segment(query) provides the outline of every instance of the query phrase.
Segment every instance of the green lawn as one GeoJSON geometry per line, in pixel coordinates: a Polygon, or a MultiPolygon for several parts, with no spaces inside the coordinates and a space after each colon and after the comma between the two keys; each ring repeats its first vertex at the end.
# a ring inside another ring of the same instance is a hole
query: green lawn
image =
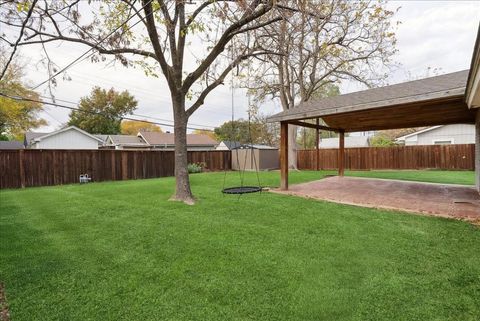
{"type": "MultiPolygon", "coordinates": [[[[478,320],[480,315],[480,230],[473,225],[459,221],[342,205],[268,193],[241,196],[222,196],[223,173],[191,175],[193,189],[199,200],[195,207],[168,201],[175,185],[172,178],[0,191],[0,282],[4,282],[12,320],[308,320],[478,320]]],[[[436,181],[471,183],[471,173],[460,173],[457,182],[455,172],[415,172],[417,176],[403,172],[409,180],[413,176],[436,181]]],[[[291,183],[315,179],[326,173],[292,172],[291,183]]],[[[261,173],[262,184],[278,185],[278,172],[261,173]]],[[[237,184],[237,173],[227,173],[227,185],[237,184]]],[[[248,175],[246,183],[255,183],[254,174],[248,175]]],[[[388,177],[401,178],[398,173],[388,177]]]]}
{"type": "Polygon", "coordinates": [[[450,171],[428,170],[419,171],[411,170],[396,171],[390,170],[385,170],[383,171],[346,171],[346,176],[369,177],[387,179],[391,179],[404,180],[425,182],[449,184],[475,185],[474,171],[450,171]]]}

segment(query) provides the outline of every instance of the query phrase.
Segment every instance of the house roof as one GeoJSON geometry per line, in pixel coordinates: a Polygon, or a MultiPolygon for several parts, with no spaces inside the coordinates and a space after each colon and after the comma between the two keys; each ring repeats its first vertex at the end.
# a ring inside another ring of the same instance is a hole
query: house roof
{"type": "Polygon", "coordinates": [[[28,132],[24,135],[28,145],[29,144],[33,142],[31,141],[40,141],[44,139],[70,130],[74,130],[83,134],[93,139],[103,143],[102,139],[83,130],[75,126],[70,126],[53,132],[47,133],[42,133],[28,132]]]}
{"type": "Polygon", "coordinates": [[[220,143],[223,143],[229,150],[240,147],[241,145],[241,143],[237,141],[223,141],[220,143]]]}
{"type": "MultiPolygon", "coordinates": [[[[174,145],[174,133],[146,132],[140,132],[139,134],[148,144],[153,145],[174,145]]],[[[187,134],[187,145],[217,145],[217,141],[216,141],[207,135],[199,134],[187,134]]]]}
{"type": "Polygon", "coordinates": [[[359,131],[381,129],[416,127],[428,125],[436,125],[452,123],[473,123],[475,119],[475,113],[469,110],[464,101],[464,95],[467,82],[468,70],[412,81],[336,96],[320,99],[315,99],[300,104],[296,107],[272,116],[267,120],[271,122],[321,118],[331,127],[348,131],[359,131]]]}
{"type": "MultiPolygon", "coordinates": [[[[346,136],[345,139],[344,143],[345,148],[366,147],[370,146],[369,145],[369,137],[367,136],[346,136]]],[[[321,139],[319,144],[319,148],[339,148],[339,139],[338,137],[335,137],[331,138],[323,138],[321,139]]]]}
{"type": "Polygon", "coordinates": [[[114,145],[143,145],[147,146],[148,145],[144,140],[142,137],[133,135],[108,135],[111,141],[114,145]]]}
{"type": "Polygon", "coordinates": [[[104,142],[106,141],[109,135],[98,134],[94,134],[94,136],[98,138],[104,142]]]}
{"type": "Polygon", "coordinates": [[[46,135],[50,133],[40,132],[26,132],[25,135],[25,140],[27,144],[30,144],[31,141],[35,139],[46,135]]]}
{"type": "Polygon", "coordinates": [[[395,140],[400,141],[404,140],[409,137],[424,133],[444,126],[445,125],[437,125],[439,126],[435,126],[429,127],[425,129],[414,132],[403,136],[401,136],[395,139],[395,140]]]}
{"type": "Polygon", "coordinates": [[[470,71],[468,77],[468,81],[465,95],[466,101],[470,107],[480,107],[480,92],[477,91],[480,86],[480,22],[479,24],[476,40],[470,66],[470,71]]]}
{"type": "Polygon", "coordinates": [[[18,141],[0,141],[0,150],[13,150],[24,149],[24,146],[22,142],[18,141]]]}
{"type": "Polygon", "coordinates": [[[266,145],[258,144],[243,144],[235,148],[232,149],[250,149],[250,148],[254,149],[267,150],[271,150],[278,149],[278,148],[266,145]]]}

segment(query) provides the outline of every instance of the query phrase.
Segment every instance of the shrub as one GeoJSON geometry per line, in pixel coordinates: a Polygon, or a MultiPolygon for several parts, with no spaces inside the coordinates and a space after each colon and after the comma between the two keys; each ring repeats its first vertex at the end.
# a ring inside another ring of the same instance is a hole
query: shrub
{"type": "Polygon", "coordinates": [[[397,146],[396,142],[390,138],[383,135],[378,135],[371,138],[370,143],[371,146],[374,147],[386,147],[397,146]]]}
{"type": "Polygon", "coordinates": [[[192,164],[188,164],[187,168],[189,173],[199,173],[203,171],[203,168],[201,163],[190,163],[192,164]]]}

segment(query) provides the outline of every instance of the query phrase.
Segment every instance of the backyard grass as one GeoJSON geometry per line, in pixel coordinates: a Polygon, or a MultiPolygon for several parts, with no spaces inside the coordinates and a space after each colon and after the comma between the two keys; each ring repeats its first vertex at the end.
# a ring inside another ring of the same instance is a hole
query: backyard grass
{"type": "MultiPolygon", "coordinates": [[[[0,191],[0,282],[4,284],[12,320],[299,320],[478,320],[480,315],[480,229],[465,222],[343,205],[269,193],[245,195],[241,197],[221,195],[224,173],[191,175],[193,190],[199,201],[194,207],[168,200],[174,189],[174,178],[88,184],[0,191]]],[[[458,176],[450,172],[412,172],[407,178],[421,177],[430,181],[472,183],[467,171],[458,176]]],[[[291,172],[291,183],[316,179],[329,172],[291,172]]],[[[278,172],[261,173],[262,185],[278,186],[278,172]]],[[[238,184],[237,173],[227,173],[227,186],[238,184]]],[[[246,184],[255,183],[255,174],[247,173],[246,184]]],[[[399,179],[402,175],[392,172],[381,176],[399,179]]]]}
{"type": "Polygon", "coordinates": [[[451,171],[429,170],[416,171],[414,170],[404,170],[400,171],[388,170],[382,171],[346,171],[345,175],[349,176],[377,178],[402,180],[449,184],[475,185],[474,171],[451,171]]]}

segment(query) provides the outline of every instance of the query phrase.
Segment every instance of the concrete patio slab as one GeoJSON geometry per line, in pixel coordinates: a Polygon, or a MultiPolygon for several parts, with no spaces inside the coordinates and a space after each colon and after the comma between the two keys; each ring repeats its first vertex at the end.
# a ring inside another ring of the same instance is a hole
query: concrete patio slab
{"type": "Polygon", "coordinates": [[[335,176],[316,181],[289,186],[289,191],[274,190],[274,192],[279,193],[323,200],[346,204],[376,208],[397,210],[436,216],[447,217],[480,222],[480,196],[473,186],[453,185],[400,181],[396,180],[342,177],[335,176]]]}

